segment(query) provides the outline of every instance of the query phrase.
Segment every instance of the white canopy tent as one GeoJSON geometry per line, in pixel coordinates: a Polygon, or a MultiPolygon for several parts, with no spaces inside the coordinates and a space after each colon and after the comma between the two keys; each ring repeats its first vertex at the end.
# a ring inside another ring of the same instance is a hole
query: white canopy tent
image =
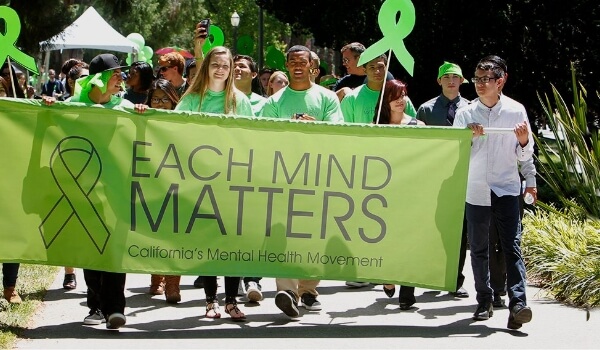
{"type": "Polygon", "coordinates": [[[137,45],[119,33],[108,24],[93,7],[89,7],[84,13],[62,32],[45,41],[39,43],[41,51],[59,50],[66,49],[94,49],[132,53],[137,53],[138,50],[137,45]]]}
{"type": "MultiPolygon", "coordinates": [[[[45,52],[44,67],[49,67],[49,51],[53,50],[74,49],[93,49],[131,53],[134,60],[137,58],[138,49],[137,45],[119,33],[109,24],[102,17],[93,7],[89,7],[85,12],[70,25],[58,34],[47,40],[40,42],[40,51],[45,52]]],[[[43,76],[39,76],[38,81],[39,86],[42,82],[43,76]]]]}

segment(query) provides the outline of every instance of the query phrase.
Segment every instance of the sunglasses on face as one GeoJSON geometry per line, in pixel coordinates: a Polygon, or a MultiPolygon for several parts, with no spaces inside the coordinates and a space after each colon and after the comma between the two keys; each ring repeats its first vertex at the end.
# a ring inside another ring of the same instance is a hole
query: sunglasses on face
{"type": "Polygon", "coordinates": [[[174,66],[161,66],[159,70],[160,72],[164,72],[168,69],[174,66]]]}

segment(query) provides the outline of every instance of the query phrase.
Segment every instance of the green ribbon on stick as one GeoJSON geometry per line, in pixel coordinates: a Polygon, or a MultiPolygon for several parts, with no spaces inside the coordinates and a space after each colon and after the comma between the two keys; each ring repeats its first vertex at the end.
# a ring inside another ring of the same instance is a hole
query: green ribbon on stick
{"type": "Polygon", "coordinates": [[[15,61],[27,69],[35,74],[39,74],[37,66],[34,58],[19,50],[16,45],[21,29],[21,25],[19,17],[16,11],[7,6],[0,6],[0,19],[4,19],[5,23],[5,34],[0,33],[0,62],[4,62],[7,58],[9,56],[15,61]]]}
{"type": "Polygon", "coordinates": [[[365,50],[361,55],[357,65],[360,66],[368,62],[389,50],[393,51],[401,64],[408,72],[412,77],[414,69],[414,58],[408,51],[405,46],[403,41],[412,31],[414,27],[416,18],[414,5],[411,0],[386,0],[382,5],[379,12],[378,19],[379,26],[384,37],[365,50]],[[396,16],[399,11],[401,15],[397,23],[396,16]]]}

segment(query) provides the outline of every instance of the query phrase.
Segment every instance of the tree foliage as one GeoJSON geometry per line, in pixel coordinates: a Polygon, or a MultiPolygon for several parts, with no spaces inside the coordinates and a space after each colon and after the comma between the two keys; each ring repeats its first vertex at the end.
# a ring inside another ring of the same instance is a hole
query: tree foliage
{"type": "MultiPolygon", "coordinates": [[[[529,110],[531,118],[539,114],[536,92],[548,90],[551,82],[560,88],[570,88],[570,62],[575,62],[580,80],[593,91],[598,90],[600,50],[600,8],[595,0],[549,1],[519,0],[496,1],[492,0],[413,0],[416,12],[416,22],[414,30],[404,41],[408,50],[415,59],[414,76],[410,77],[394,58],[391,62],[391,71],[396,77],[407,81],[409,93],[413,101],[419,104],[441,93],[436,81],[438,67],[446,60],[455,62],[462,66],[465,77],[470,78],[478,60],[486,55],[497,54],[507,60],[509,68],[509,79],[504,92],[522,102],[529,110]]],[[[310,33],[314,36],[315,44],[339,50],[345,44],[356,40],[370,46],[382,37],[377,18],[383,0],[306,0],[291,7],[287,2],[275,0],[255,0],[258,4],[281,20],[290,24],[294,32],[310,33]]],[[[469,98],[476,98],[473,86],[465,84],[462,88],[462,94],[469,98]]]]}

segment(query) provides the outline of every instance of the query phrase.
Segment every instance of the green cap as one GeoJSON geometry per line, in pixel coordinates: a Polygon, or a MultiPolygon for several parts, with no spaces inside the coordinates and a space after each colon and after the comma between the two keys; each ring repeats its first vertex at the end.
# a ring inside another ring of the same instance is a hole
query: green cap
{"type": "Polygon", "coordinates": [[[439,68],[438,75],[438,79],[440,79],[443,75],[450,74],[454,74],[459,76],[464,79],[463,84],[464,83],[468,83],[467,79],[465,79],[462,73],[462,71],[460,67],[456,64],[445,61],[439,68]]]}

